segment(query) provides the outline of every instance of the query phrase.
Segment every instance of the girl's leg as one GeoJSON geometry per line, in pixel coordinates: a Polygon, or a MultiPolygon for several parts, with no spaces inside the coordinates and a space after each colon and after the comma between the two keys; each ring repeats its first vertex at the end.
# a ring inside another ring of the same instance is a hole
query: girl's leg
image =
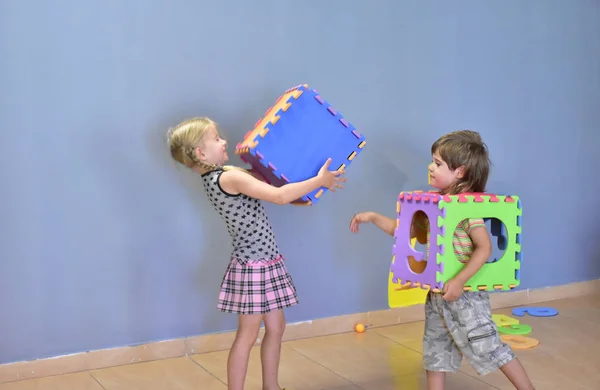
{"type": "Polygon", "coordinates": [[[280,390],[278,379],[278,373],[281,347],[281,343],[286,323],[283,310],[278,310],[267,313],[264,317],[265,327],[265,334],[262,342],[261,349],[262,374],[263,380],[263,390],[280,390]]]}
{"type": "Polygon", "coordinates": [[[235,339],[229,354],[227,366],[228,390],[243,390],[245,381],[250,352],[252,347],[256,341],[262,320],[262,315],[258,314],[254,315],[238,315],[239,324],[235,339]]]}

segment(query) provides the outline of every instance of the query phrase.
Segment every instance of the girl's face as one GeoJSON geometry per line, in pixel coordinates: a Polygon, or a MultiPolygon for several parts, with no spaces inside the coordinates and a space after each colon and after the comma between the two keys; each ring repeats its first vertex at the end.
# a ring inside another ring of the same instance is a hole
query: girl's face
{"type": "Polygon", "coordinates": [[[220,137],[214,125],[210,125],[206,130],[201,147],[197,148],[198,158],[205,163],[221,166],[228,160],[227,147],[227,141],[221,138],[220,137]]]}
{"type": "Polygon", "coordinates": [[[445,161],[441,158],[437,152],[432,155],[433,159],[428,168],[430,177],[430,185],[443,191],[447,189],[458,179],[462,178],[464,169],[460,167],[454,170],[450,169],[445,161]]]}

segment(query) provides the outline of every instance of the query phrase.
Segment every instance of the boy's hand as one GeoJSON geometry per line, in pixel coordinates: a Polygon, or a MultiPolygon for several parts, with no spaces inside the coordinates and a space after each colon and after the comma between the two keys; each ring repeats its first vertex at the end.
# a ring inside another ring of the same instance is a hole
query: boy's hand
{"type": "Polygon", "coordinates": [[[459,281],[455,279],[450,279],[444,286],[443,293],[444,291],[443,299],[450,302],[457,300],[463,293],[464,289],[464,285],[459,281]]]}
{"type": "Polygon", "coordinates": [[[350,223],[350,229],[353,233],[357,233],[359,230],[359,224],[363,223],[367,223],[371,222],[371,213],[369,212],[361,212],[363,213],[358,213],[354,215],[350,223]]]}

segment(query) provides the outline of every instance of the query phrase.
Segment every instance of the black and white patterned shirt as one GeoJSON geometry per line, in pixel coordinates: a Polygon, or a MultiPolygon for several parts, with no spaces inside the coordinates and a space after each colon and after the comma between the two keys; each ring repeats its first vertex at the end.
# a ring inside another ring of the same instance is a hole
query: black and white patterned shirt
{"type": "Polygon", "coordinates": [[[219,182],[223,169],[219,169],[202,174],[204,187],[209,200],[226,223],[233,245],[232,257],[242,260],[271,260],[279,257],[279,250],[269,221],[263,206],[259,200],[242,194],[232,195],[225,192],[221,187],[219,182]]]}

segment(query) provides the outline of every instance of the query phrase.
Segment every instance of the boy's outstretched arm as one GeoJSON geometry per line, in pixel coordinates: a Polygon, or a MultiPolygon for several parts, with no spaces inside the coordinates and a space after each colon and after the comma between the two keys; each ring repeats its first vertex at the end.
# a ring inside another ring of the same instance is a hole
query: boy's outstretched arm
{"type": "Polygon", "coordinates": [[[362,223],[372,223],[380,229],[391,236],[393,236],[396,228],[396,220],[382,215],[374,212],[362,212],[354,215],[350,223],[350,230],[355,233],[357,233],[359,229],[359,225],[362,223]]]}

